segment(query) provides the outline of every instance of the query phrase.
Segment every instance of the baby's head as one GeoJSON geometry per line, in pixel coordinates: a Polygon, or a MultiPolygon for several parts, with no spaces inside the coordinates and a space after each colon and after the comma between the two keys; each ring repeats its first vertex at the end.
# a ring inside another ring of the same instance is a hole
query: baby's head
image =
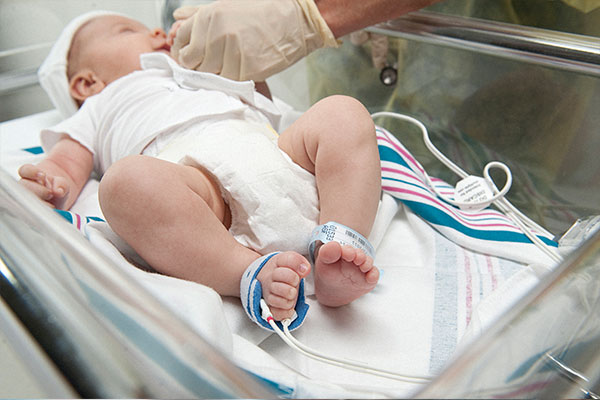
{"type": "Polygon", "coordinates": [[[119,14],[103,12],[93,12],[80,17],[73,21],[66,27],[38,72],[40,82],[49,95],[54,104],[65,118],[73,114],[81,103],[88,97],[98,93],[111,82],[140,68],[139,56],[144,53],[158,51],[169,54],[169,47],[166,42],[166,34],[160,29],[150,30],[139,22],[119,14]]]}

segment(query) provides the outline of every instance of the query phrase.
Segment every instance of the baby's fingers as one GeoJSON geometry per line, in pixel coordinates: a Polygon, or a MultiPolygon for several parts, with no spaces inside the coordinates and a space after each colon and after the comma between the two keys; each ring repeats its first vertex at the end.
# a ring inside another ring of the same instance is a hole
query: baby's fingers
{"type": "Polygon", "coordinates": [[[44,185],[39,183],[38,181],[24,178],[19,181],[19,183],[34,194],[39,198],[44,201],[48,201],[52,199],[53,195],[52,190],[44,185]]]}
{"type": "Polygon", "coordinates": [[[38,182],[41,185],[46,185],[46,176],[44,172],[40,168],[35,165],[29,164],[25,164],[19,168],[18,173],[21,178],[30,180],[38,182]]]}
{"type": "Polygon", "coordinates": [[[62,177],[54,177],[48,181],[51,185],[51,201],[56,208],[63,209],[65,201],[67,200],[67,196],[69,192],[69,187],[68,183],[66,179],[62,177]]]}

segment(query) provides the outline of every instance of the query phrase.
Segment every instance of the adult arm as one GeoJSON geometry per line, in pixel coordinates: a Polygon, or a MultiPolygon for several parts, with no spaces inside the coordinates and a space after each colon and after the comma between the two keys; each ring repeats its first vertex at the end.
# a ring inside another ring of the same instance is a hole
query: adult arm
{"type": "Polygon", "coordinates": [[[265,0],[258,2],[243,0],[218,0],[206,5],[179,8],[174,14],[177,21],[169,34],[169,40],[172,44],[171,55],[184,67],[204,72],[216,73],[231,79],[263,81],[270,76],[285,69],[316,49],[323,47],[337,47],[336,38],[378,22],[384,21],[433,3],[439,0],[265,0]]]}
{"type": "Polygon", "coordinates": [[[397,18],[403,14],[423,8],[441,0],[327,0],[314,0],[323,18],[336,38],[339,38],[354,31],[365,28],[374,24],[397,18]]]}

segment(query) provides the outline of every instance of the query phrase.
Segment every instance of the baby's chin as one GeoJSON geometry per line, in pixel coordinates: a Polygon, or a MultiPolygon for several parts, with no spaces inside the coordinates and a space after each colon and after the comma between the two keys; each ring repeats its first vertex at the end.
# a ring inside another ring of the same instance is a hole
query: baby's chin
{"type": "Polygon", "coordinates": [[[171,55],[170,51],[165,49],[158,49],[154,51],[151,53],[155,53],[164,54],[170,57],[170,58],[174,58],[171,55]]]}

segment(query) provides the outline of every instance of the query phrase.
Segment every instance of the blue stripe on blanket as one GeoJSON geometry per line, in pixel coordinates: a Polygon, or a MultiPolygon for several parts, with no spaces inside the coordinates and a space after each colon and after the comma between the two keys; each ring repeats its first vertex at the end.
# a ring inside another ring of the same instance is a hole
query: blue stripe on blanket
{"type": "Polygon", "coordinates": [[[477,307],[493,292],[515,274],[523,269],[523,264],[500,258],[494,258],[457,246],[443,236],[435,234],[434,238],[432,257],[434,280],[434,298],[431,332],[431,343],[429,373],[436,375],[452,357],[477,311],[477,307]]]}
{"type": "Polygon", "coordinates": [[[435,260],[434,303],[429,371],[433,374],[438,374],[454,352],[458,341],[457,315],[458,297],[457,256],[456,252],[457,246],[441,236],[435,234],[435,260]]]}

